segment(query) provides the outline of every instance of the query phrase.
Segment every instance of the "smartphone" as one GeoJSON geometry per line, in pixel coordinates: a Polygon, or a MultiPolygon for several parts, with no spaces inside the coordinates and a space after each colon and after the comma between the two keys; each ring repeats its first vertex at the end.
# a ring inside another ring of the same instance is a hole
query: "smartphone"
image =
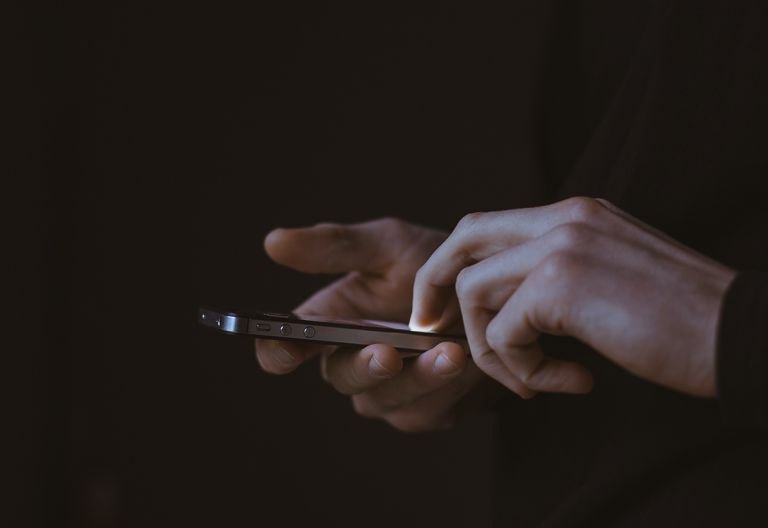
{"type": "Polygon", "coordinates": [[[389,345],[401,351],[420,353],[431,349],[438,344],[444,342],[454,342],[460,344],[469,356],[469,346],[465,336],[412,331],[405,324],[370,320],[344,319],[328,317],[262,312],[250,310],[226,310],[207,307],[200,307],[198,314],[198,322],[204,326],[231,334],[246,335],[259,338],[359,347],[380,343],[389,345]]]}

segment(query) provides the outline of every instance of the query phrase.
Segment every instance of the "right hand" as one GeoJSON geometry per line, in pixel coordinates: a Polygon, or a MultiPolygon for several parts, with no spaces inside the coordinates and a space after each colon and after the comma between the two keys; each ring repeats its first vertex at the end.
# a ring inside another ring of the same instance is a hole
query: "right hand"
{"type": "MultiPolygon", "coordinates": [[[[362,416],[381,418],[400,430],[413,432],[449,428],[466,415],[472,414],[485,407],[503,392],[502,386],[484,375],[468,358],[461,345],[445,342],[418,356],[404,359],[397,350],[388,345],[374,344],[361,349],[256,339],[256,356],[263,370],[275,374],[287,374],[308,359],[320,353],[322,377],[343,394],[351,395],[355,411],[362,416]]],[[[278,263],[306,273],[348,273],[343,277],[317,292],[294,311],[298,314],[397,321],[407,323],[410,315],[415,274],[447,236],[445,232],[413,225],[397,219],[383,219],[354,225],[321,224],[308,228],[274,230],[266,237],[264,245],[269,256],[278,263]]]]}

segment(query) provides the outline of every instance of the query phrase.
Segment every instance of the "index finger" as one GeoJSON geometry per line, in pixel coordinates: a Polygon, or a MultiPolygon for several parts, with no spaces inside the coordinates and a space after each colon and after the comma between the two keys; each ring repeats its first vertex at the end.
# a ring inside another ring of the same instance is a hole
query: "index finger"
{"type": "Polygon", "coordinates": [[[602,203],[590,198],[574,198],[547,206],[534,208],[485,213],[476,213],[464,217],[450,236],[433,254],[417,273],[414,285],[413,308],[410,325],[413,329],[428,330],[446,329],[457,321],[443,313],[453,294],[457,277],[462,269],[544,234],[561,224],[572,222],[594,224],[596,218],[610,212],[602,203]]]}

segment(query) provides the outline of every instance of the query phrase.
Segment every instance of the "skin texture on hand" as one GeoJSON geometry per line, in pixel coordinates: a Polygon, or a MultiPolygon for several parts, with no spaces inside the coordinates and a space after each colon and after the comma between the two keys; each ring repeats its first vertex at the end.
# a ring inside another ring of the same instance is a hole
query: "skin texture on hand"
{"type": "Polygon", "coordinates": [[[581,393],[592,390],[593,375],[580,364],[546,357],[536,340],[543,333],[576,337],[636,376],[685,393],[702,397],[716,397],[715,369],[716,333],[721,303],[736,272],[687,248],[601,199],[574,198],[545,207],[468,215],[418,272],[415,285],[411,326],[439,331],[456,323],[458,303],[475,363],[482,371],[523,397],[531,397],[538,391],[581,393]]]}
{"type": "MultiPolygon", "coordinates": [[[[256,340],[256,356],[263,370],[275,374],[287,374],[315,355],[321,355],[321,371],[324,379],[342,393],[350,395],[356,412],[363,416],[384,419],[398,429],[414,432],[451,427],[464,416],[482,409],[503,391],[503,387],[483,374],[467,357],[462,347],[454,343],[443,343],[417,357],[403,359],[398,351],[389,346],[381,344],[358,349],[265,340],[256,340]]],[[[448,236],[445,232],[413,225],[394,219],[382,219],[355,225],[322,224],[307,228],[274,230],[265,238],[265,248],[269,256],[278,263],[306,273],[347,273],[343,277],[317,292],[294,311],[298,314],[371,319],[407,322],[410,314],[414,280],[417,271],[448,236]]]]}

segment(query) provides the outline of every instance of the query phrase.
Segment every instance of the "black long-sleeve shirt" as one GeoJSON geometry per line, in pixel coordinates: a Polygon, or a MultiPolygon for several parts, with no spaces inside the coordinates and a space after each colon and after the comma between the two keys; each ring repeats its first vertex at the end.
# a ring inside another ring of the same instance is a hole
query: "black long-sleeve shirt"
{"type": "Polygon", "coordinates": [[[595,390],[589,395],[540,394],[527,402],[510,396],[502,407],[498,448],[500,459],[496,500],[499,526],[566,527],[768,526],[768,203],[768,2],[728,0],[646,1],[565,1],[559,6],[551,51],[541,95],[541,154],[552,201],[578,195],[604,198],[688,246],[740,271],[725,297],[718,332],[718,401],[693,398],[636,378],[574,339],[546,336],[541,341],[546,354],[582,362],[595,373],[595,390]]]}

